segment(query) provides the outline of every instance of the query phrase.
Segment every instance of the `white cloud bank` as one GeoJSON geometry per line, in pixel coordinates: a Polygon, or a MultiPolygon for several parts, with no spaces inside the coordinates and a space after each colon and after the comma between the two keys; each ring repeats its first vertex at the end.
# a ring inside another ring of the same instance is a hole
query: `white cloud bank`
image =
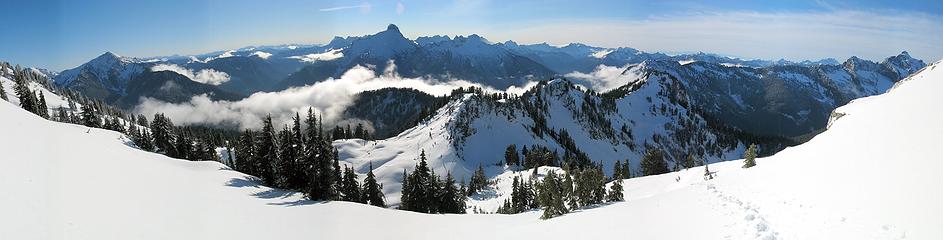
{"type": "Polygon", "coordinates": [[[160,64],[152,67],[151,70],[156,72],[157,71],[172,71],[185,76],[194,81],[206,84],[213,85],[219,85],[226,82],[230,80],[230,77],[227,73],[214,70],[215,69],[205,69],[198,71],[194,72],[193,70],[184,68],[175,64],[160,64]]]}
{"type": "Polygon", "coordinates": [[[334,60],[340,58],[344,56],[342,52],[340,52],[344,49],[333,49],[320,53],[310,54],[299,56],[292,56],[288,58],[297,59],[304,62],[329,61],[334,60]]]}
{"type": "MultiPolygon", "coordinates": [[[[440,81],[422,78],[404,78],[395,74],[395,65],[390,64],[379,76],[373,69],[361,66],[356,66],[348,70],[339,78],[332,78],[307,86],[291,88],[283,91],[257,93],[238,101],[214,101],[204,95],[193,97],[188,102],[175,104],[144,97],[139,105],[135,107],[134,112],[150,116],[156,113],[164,113],[176,123],[185,125],[204,124],[234,125],[244,129],[248,128],[255,129],[261,127],[261,119],[270,113],[277,124],[287,123],[296,112],[303,113],[311,106],[324,118],[324,122],[329,125],[340,121],[342,112],[354,101],[357,93],[385,88],[413,88],[437,96],[446,95],[458,87],[482,86],[478,84],[462,80],[454,80],[440,81]]],[[[524,88],[511,88],[508,92],[522,93],[524,88]]],[[[496,91],[490,88],[483,88],[489,91],[496,91]]]]}
{"type": "Polygon", "coordinates": [[[588,85],[588,87],[598,92],[602,92],[614,89],[625,85],[638,79],[639,75],[636,66],[632,64],[622,67],[599,65],[593,71],[588,73],[578,72],[575,71],[564,75],[577,83],[588,85]]]}
{"type": "Polygon", "coordinates": [[[249,55],[258,57],[262,59],[267,59],[273,55],[270,53],[265,52],[261,51],[256,51],[249,55]]]}

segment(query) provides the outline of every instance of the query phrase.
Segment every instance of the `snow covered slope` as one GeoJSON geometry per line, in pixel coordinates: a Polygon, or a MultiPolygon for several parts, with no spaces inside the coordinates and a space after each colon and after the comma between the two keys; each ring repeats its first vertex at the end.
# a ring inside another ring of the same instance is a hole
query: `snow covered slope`
{"type": "Polygon", "coordinates": [[[30,114],[5,101],[0,101],[0,189],[4,189],[0,202],[0,239],[277,239],[282,238],[361,239],[581,239],[631,237],[645,239],[939,239],[943,234],[938,225],[943,221],[943,189],[936,186],[943,178],[939,173],[943,166],[936,151],[943,146],[937,139],[943,132],[943,114],[936,105],[943,101],[943,70],[938,62],[894,87],[889,93],[858,100],[838,109],[830,128],[807,143],[759,160],[756,168],[742,169],[738,160],[709,165],[716,178],[705,182],[701,167],[662,175],[630,179],[625,182],[627,201],[579,211],[547,221],[538,220],[539,211],[513,215],[426,215],[341,202],[317,203],[301,200],[299,195],[258,186],[247,176],[226,169],[221,163],[177,160],[133,149],[120,133],[46,121],[30,114]]]}
{"type": "MultiPolygon", "coordinates": [[[[470,178],[475,169],[482,165],[487,176],[493,177],[504,173],[504,149],[513,143],[517,149],[543,147],[558,154],[560,163],[571,159],[578,164],[600,164],[610,174],[615,161],[628,161],[634,174],[641,175],[640,160],[647,149],[659,149],[665,151],[669,166],[674,166],[689,155],[694,155],[700,161],[714,162],[739,158],[745,148],[745,135],[734,130],[718,127],[721,123],[711,123],[697,111],[687,108],[690,99],[679,81],[667,75],[645,75],[642,80],[605,94],[592,92],[563,79],[540,83],[520,96],[499,99],[488,93],[474,92],[454,96],[446,106],[440,109],[428,120],[391,138],[376,141],[340,140],[334,143],[340,154],[340,160],[352,165],[358,173],[365,174],[372,164],[391,204],[398,204],[403,170],[412,170],[419,160],[420,153],[425,151],[430,168],[442,175],[450,171],[459,181],[470,178]]],[[[760,145],[770,151],[782,148],[785,143],[768,140],[760,145]]]]}

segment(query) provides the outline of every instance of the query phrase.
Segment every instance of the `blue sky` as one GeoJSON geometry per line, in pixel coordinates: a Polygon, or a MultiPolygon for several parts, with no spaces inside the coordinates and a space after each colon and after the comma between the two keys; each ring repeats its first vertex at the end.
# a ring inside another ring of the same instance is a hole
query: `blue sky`
{"type": "Polygon", "coordinates": [[[106,51],[126,56],[141,57],[180,54],[195,54],[246,46],[297,43],[324,43],[333,36],[364,35],[382,30],[390,23],[396,23],[408,38],[439,34],[457,35],[478,34],[493,41],[514,40],[523,43],[547,42],[553,44],[578,42],[607,47],[634,47],[645,51],[676,52],[706,51],[747,58],[800,60],[833,57],[841,60],[853,55],[871,59],[879,59],[906,50],[916,57],[931,61],[943,59],[943,1],[845,1],[835,0],[783,1],[636,1],[632,0],[578,1],[494,1],[488,0],[428,1],[394,0],[372,1],[346,1],[176,0],[151,1],[100,0],[78,1],[42,1],[3,0],[0,17],[5,33],[0,35],[0,60],[58,70],[74,67],[106,51]]]}

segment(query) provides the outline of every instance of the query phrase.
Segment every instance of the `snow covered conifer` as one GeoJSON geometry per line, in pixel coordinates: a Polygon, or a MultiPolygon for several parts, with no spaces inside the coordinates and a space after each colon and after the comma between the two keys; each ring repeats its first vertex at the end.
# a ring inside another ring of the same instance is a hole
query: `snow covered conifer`
{"type": "Polygon", "coordinates": [[[49,117],[47,104],[44,95],[42,91],[36,91],[38,92],[37,107],[37,114],[42,117],[48,119],[49,117]]]}
{"type": "Polygon", "coordinates": [[[81,120],[83,125],[90,127],[97,128],[101,127],[101,121],[96,111],[93,106],[87,104],[82,106],[81,120]]]}
{"type": "Polygon", "coordinates": [[[641,164],[642,172],[643,176],[654,175],[668,173],[669,171],[667,164],[664,159],[664,154],[661,150],[655,149],[649,149],[643,157],[641,164]]]}
{"type": "Polygon", "coordinates": [[[383,192],[382,193],[383,186],[378,183],[373,172],[373,167],[371,161],[369,164],[369,172],[364,180],[363,189],[363,195],[364,199],[363,201],[371,205],[382,207],[386,207],[383,192]]]}
{"type": "Polygon", "coordinates": [[[3,86],[2,82],[0,82],[0,99],[7,101],[9,101],[7,95],[3,86]]]}
{"type": "Polygon", "coordinates": [[[253,168],[252,168],[254,160],[254,155],[256,151],[254,145],[254,135],[252,131],[247,129],[241,134],[235,147],[236,155],[236,160],[233,164],[235,170],[251,175],[256,174],[253,168]]]}
{"type": "Polygon", "coordinates": [[[622,183],[621,185],[622,180],[617,180],[613,182],[613,183],[610,187],[610,189],[607,195],[607,202],[609,202],[624,201],[623,188],[622,183]]]}
{"type": "MultiPolygon", "coordinates": [[[[154,144],[156,148],[157,152],[163,153],[169,155],[175,155],[173,145],[174,140],[171,132],[173,128],[173,126],[169,119],[167,119],[162,113],[156,113],[150,125],[151,135],[153,136],[154,144]]],[[[82,106],[83,110],[83,114],[87,105],[87,104],[82,106]]],[[[84,122],[84,116],[83,119],[84,122]]]]}
{"type": "Polygon", "coordinates": [[[25,76],[21,73],[16,72],[14,77],[15,83],[14,89],[17,96],[20,102],[20,106],[25,110],[33,113],[37,113],[37,105],[36,101],[35,96],[28,86],[28,83],[25,76]]]}
{"type": "Polygon", "coordinates": [[[272,122],[271,116],[269,114],[263,121],[263,127],[258,136],[256,142],[257,151],[256,154],[256,159],[254,168],[258,171],[258,177],[260,177],[264,183],[270,185],[274,184],[274,167],[273,163],[278,158],[277,153],[277,149],[276,134],[272,122]]]}
{"type": "Polygon", "coordinates": [[[438,212],[445,213],[465,213],[465,196],[456,188],[454,179],[450,172],[447,172],[446,180],[442,183],[441,196],[439,197],[438,212]]]}
{"type": "Polygon", "coordinates": [[[340,183],[341,189],[341,200],[345,201],[356,202],[360,202],[364,199],[361,195],[361,188],[356,175],[353,169],[345,166],[342,179],[340,183]]]}
{"type": "Polygon", "coordinates": [[[755,144],[751,144],[746,150],[744,154],[744,163],[743,168],[748,168],[752,167],[756,165],[755,160],[757,154],[756,151],[756,146],[755,144]]]}
{"type": "Polygon", "coordinates": [[[484,174],[484,171],[480,163],[479,166],[472,177],[468,189],[468,194],[469,196],[478,192],[487,187],[488,181],[484,174]]]}
{"type": "Polygon", "coordinates": [[[544,209],[541,219],[548,219],[568,213],[569,209],[565,206],[565,202],[567,195],[561,179],[551,170],[539,185],[538,196],[538,201],[544,209]]]}

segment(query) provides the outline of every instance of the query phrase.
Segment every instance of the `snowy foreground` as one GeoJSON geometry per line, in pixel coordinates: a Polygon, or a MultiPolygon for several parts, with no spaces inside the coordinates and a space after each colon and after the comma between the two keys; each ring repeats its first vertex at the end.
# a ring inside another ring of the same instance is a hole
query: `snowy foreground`
{"type": "Polygon", "coordinates": [[[592,239],[596,238],[671,239],[943,239],[943,177],[940,151],[943,147],[943,114],[938,105],[943,102],[943,69],[938,62],[885,94],[857,100],[835,111],[845,115],[832,121],[830,129],[805,144],[785,150],[772,157],[759,159],[755,168],[742,169],[740,160],[710,165],[717,178],[706,182],[702,177],[704,168],[628,180],[624,184],[628,201],[582,210],[549,220],[538,220],[539,211],[515,215],[427,215],[342,202],[309,202],[301,199],[299,195],[258,186],[245,175],[234,172],[215,162],[188,162],[130,148],[125,138],[118,133],[43,120],[0,100],[0,207],[0,239],[301,239],[592,239]]]}

